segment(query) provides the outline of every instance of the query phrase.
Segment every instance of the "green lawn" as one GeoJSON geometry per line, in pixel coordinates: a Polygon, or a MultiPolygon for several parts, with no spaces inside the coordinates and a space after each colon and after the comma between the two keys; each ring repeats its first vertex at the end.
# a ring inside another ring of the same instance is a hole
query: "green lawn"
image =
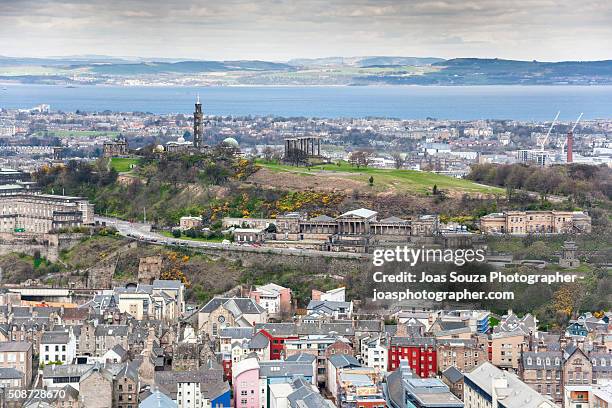
{"type": "Polygon", "coordinates": [[[341,176],[345,174],[347,178],[367,182],[371,176],[374,180],[374,187],[382,190],[390,188],[424,193],[431,192],[434,184],[441,190],[452,190],[477,193],[505,194],[504,190],[500,188],[478,184],[466,179],[461,179],[424,171],[388,169],[368,168],[352,166],[348,163],[342,161],[339,166],[335,164],[315,165],[308,169],[304,167],[298,167],[276,163],[271,163],[259,161],[258,165],[277,172],[293,172],[298,174],[313,175],[321,171],[334,172],[341,176]]]}
{"type": "Polygon", "coordinates": [[[124,172],[128,172],[132,170],[132,166],[138,164],[139,159],[135,158],[111,158],[110,166],[120,173],[124,172]]]}

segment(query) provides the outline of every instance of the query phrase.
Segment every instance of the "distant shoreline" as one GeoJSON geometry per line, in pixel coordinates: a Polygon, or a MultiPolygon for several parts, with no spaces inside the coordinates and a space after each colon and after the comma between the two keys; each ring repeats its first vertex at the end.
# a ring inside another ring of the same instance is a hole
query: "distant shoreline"
{"type": "Polygon", "coordinates": [[[0,87],[17,86],[37,86],[67,88],[67,89],[76,88],[165,88],[276,88],[412,88],[438,88],[499,87],[612,87],[612,83],[592,84],[572,84],[562,83],[540,84],[436,84],[366,84],[362,85],[340,84],[276,84],[272,85],[264,84],[242,84],[220,85],[202,85],[158,84],[142,85],[90,84],[50,84],[40,83],[8,82],[0,80],[0,87]]]}

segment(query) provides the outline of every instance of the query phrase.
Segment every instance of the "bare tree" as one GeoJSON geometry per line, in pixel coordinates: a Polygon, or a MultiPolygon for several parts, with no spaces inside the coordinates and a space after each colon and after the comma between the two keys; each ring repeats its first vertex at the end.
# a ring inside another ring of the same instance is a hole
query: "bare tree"
{"type": "Polygon", "coordinates": [[[404,157],[401,153],[397,152],[396,152],[392,154],[392,157],[394,161],[394,166],[396,169],[400,169],[404,166],[405,162],[405,158],[404,157]]]}
{"type": "Polygon", "coordinates": [[[372,151],[362,150],[356,150],[349,155],[349,162],[353,165],[357,166],[358,168],[362,166],[367,167],[370,163],[372,155],[372,151]]]}
{"type": "Polygon", "coordinates": [[[263,150],[262,153],[264,160],[268,161],[268,162],[272,160],[274,156],[274,151],[270,146],[266,146],[263,150]]]}

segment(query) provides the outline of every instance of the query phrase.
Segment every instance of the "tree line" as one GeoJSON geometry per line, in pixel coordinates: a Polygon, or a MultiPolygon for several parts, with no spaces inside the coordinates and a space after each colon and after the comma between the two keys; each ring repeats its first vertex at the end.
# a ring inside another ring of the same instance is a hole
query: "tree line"
{"type": "Polygon", "coordinates": [[[568,196],[578,204],[585,206],[591,206],[595,200],[612,200],[612,170],[606,166],[595,166],[582,164],[558,165],[548,167],[520,164],[499,165],[493,164],[479,164],[473,166],[467,178],[480,183],[505,187],[510,199],[517,189],[538,192],[543,202],[549,195],[559,195],[568,196]]]}

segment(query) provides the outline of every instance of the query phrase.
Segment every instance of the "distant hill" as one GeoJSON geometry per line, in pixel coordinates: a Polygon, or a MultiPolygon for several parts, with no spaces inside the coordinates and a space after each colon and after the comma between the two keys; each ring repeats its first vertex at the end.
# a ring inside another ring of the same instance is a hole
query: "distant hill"
{"type": "MultiPolygon", "coordinates": [[[[157,62],[150,62],[130,64],[105,64],[88,66],[92,72],[100,74],[117,75],[136,75],[166,73],[179,73],[186,74],[204,72],[248,71],[264,71],[293,70],[294,68],[286,64],[268,62],[264,61],[229,61],[225,62],[215,61],[184,61],[175,63],[157,62]]],[[[74,65],[67,68],[76,68],[74,65]]]]}
{"type": "Polygon", "coordinates": [[[218,61],[157,59],[151,60],[127,57],[123,58],[92,55],[49,58],[21,58],[0,56],[0,81],[28,83],[62,84],[93,84],[123,85],[137,79],[145,83],[185,84],[218,86],[245,85],[372,85],[381,84],[404,85],[548,85],[559,84],[592,85],[612,84],[612,60],[600,61],[573,61],[555,62],[523,61],[496,59],[460,58],[447,60],[431,57],[373,56],[315,58],[311,59],[294,59],[287,62],[274,62],[259,60],[218,61]]]}
{"type": "Polygon", "coordinates": [[[353,66],[358,67],[381,66],[401,66],[405,65],[412,66],[422,66],[444,61],[445,59],[428,57],[423,58],[419,57],[375,56],[365,56],[361,57],[334,57],[307,59],[295,59],[288,61],[288,64],[297,67],[311,67],[334,66],[353,66]]]}

